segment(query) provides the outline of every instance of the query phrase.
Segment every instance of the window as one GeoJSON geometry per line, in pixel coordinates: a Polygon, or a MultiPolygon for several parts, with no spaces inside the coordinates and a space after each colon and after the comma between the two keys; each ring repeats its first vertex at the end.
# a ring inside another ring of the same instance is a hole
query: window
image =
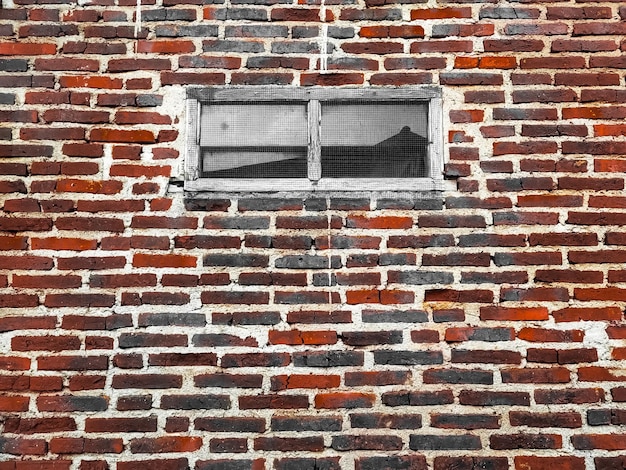
{"type": "Polygon", "coordinates": [[[257,88],[218,87],[214,88],[189,88],[187,94],[188,144],[186,164],[185,189],[191,191],[291,191],[436,190],[443,189],[442,124],[441,95],[437,88],[311,88],[277,87],[257,88]]]}

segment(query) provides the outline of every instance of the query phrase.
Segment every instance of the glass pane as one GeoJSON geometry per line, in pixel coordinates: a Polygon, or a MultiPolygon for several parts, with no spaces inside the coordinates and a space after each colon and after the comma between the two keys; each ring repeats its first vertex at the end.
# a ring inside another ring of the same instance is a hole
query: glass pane
{"type": "Polygon", "coordinates": [[[321,140],[322,144],[322,177],[331,178],[415,178],[427,176],[428,124],[428,105],[424,103],[380,103],[372,104],[348,103],[330,103],[322,106],[321,140]]]}
{"type": "Polygon", "coordinates": [[[202,105],[201,115],[200,145],[214,147],[249,147],[306,146],[308,141],[307,132],[307,126],[306,105],[301,103],[269,104],[241,103],[243,104],[230,104],[202,105]]]}
{"type": "Polygon", "coordinates": [[[243,150],[235,150],[202,148],[202,159],[203,171],[201,177],[210,178],[307,178],[307,148],[270,148],[258,150],[249,149],[243,150]]]}
{"type": "Polygon", "coordinates": [[[308,137],[306,105],[302,103],[238,103],[234,104],[211,104],[202,106],[200,139],[202,166],[202,177],[215,178],[307,178],[306,158],[308,137]]]}

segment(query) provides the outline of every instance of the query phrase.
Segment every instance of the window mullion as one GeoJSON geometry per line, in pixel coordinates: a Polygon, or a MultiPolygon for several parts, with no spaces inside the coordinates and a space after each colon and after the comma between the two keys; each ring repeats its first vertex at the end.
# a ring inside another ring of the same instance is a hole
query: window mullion
{"type": "Polygon", "coordinates": [[[311,100],[308,104],[308,136],[309,140],[308,145],[307,160],[308,178],[312,181],[318,181],[321,177],[321,103],[317,100],[311,100]]]}

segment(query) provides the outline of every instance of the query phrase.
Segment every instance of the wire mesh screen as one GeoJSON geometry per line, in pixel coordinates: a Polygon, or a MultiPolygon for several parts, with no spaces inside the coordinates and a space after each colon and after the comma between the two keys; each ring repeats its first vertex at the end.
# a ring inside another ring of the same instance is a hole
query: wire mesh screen
{"type": "Polygon", "coordinates": [[[322,177],[329,178],[417,178],[427,176],[428,126],[428,103],[368,103],[330,103],[322,105],[321,139],[322,145],[322,177]]]}
{"type": "Polygon", "coordinates": [[[202,106],[200,118],[200,141],[202,168],[202,177],[215,178],[307,178],[307,147],[308,139],[306,105],[301,103],[247,103],[214,104],[202,106]]]}

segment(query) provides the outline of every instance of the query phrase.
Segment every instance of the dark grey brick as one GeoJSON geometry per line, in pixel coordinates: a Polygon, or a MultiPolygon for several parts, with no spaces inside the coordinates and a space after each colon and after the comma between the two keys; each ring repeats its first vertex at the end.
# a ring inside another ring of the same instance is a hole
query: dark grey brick
{"type": "Polygon", "coordinates": [[[301,26],[294,26],[292,29],[292,39],[302,39],[318,37],[319,35],[319,28],[315,27],[301,26]]]}
{"type": "Polygon", "coordinates": [[[212,227],[210,228],[233,229],[249,230],[262,229],[268,229],[270,223],[269,218],[265,217],[220,217],[219,220],[211,220],[204,222],[212,227]]]}
{"type": "Polygon", "coordinates": [[[141,327],[154,326],[199,326],[201,327],[206,325],[206,319],[204,314],[198,313],[142,313],[139,317],[138,325],[141,327]]]}
{"type": "Polygon", "coordinates": [[[189,199],[189,198],[184,200],[185,208],[190,211],[218,211],[222,212],[227,210],[231,203],[230,199],[195,199],[197,198],[189,199]]]}
{"type": "Polygon", "coordinates": [[[255,37],[259,38],[264,37],[288,37],[289,27],[282,25],[243,25],[241,26],[227,26],[225,29],[225,37],[255,37]]]}
{"type": "Polygon", "coordinates": [[[142,107],[154,107],[159,106],[163,104],[163,97],[159,95],[149,94],[144,95],[137,95],[136,102],[137,106],[142,107]]]}
{"type": "Polygon", "coordinates": [[[362,321],[365,323],[423,323],[428,321],[428,316],[425,311],[417,310],[413,310],[403,311],[399,310],[389,311],[382,311],[364,310],[362,313],[362,321]]]}
{"type": "Polygon", "coordinates": [[[395,330],[397,331],[361,331],[343,332],[341,336],[343,343],[352,346],[362,346],[382,344],[398,344],[402,343],[402,331],[395,330]]]}
{"type": "Polygon", "coordinates": [[[248,53],[258,53],[264,51],[264,44],[256,41],[245,41],[223,40],[208,40],[203,42],[203,52],[225,52],[248,53]]]}
{"type": "Polygon", "coordinates": [[[460,36],[460,25],[452,24],[437,24],[433,25],[432,32],[432,38],[439,38],[455,36],[460,36]]]}
{"type": "Polygon", "coordinates": [[[340,39],[344,39],[353,38],[355,35],[355,31],[353,27],[344,27],[330,26],[328,29],[328,36],[334,38],[340,39]]]}
{"type": "Polygon", "coordinates": [[[108,406],[108,401],[105,397],[99,396],[67,396],[68,406],[71,407],[72,411],[103,411],[107,410],[108,406]]]}
{"type": "Polygon", "coordinates": [[[403,265],[415,265],[415,255],[412,253],[382,253],[379,257],[378,263],[380,266],[403,265]]]}
{"type": "Polygon", "coordinates": [[[409,446],[411,450],[477,450],[482,448],[481,444],[480,437],[472,435],[410,435],[409,446]]]}
{"type": "Polygon", "coordinates": [[[205,256],[203,260],[203,266],[217,266],[240,267],[267,267],[268,263],[268,256],[252,254],[211,254],[205,256]]]}
{"type": "Polygon", "coordinates": [[[337,285],[337,280],[335,274],[321,273],[313,273],[313,285],[318,287],[322,286],[326,286],[337,285]]]}
{"type": "Polygon", "coordinates": [[[592,426],[609,425],[611,424],[611,409],[594,409],[587,411],[587,420],[588,424],[592,426]]]}
{"type": "Polygon", "coordinates": [[[332,367],[355,366],[363,365],[364,357],[363,352],[353,351],[318,351],[312,352],[294,353],[293,358],[293,362],[295,366],[304,367],[332,367]]]}
{"type": "Polygon", "coordinates": [[[182,410],[205,409],[228,409],[232,406],[228,395],[214,395],[208,394],[206,395],[166,395],[161,398],[161,409],[175,409],[182,410]]]}
{"type": "Polygon", "coordinates": [[[335,269],[341,267],[341,258],[337,256],[331,256],[330,264],[328,257],[311,255],[291,255],[279,258],[275,261],[275,266],[278,268],[301,269],[328,269],[332,268],[335,269]]]}
{"type": "Polygon", "coordinates": [[[15,94],[9,93],[0,93],[0,104],[9,105],[11,105],[15,104],[15,94]]]}
{"type": "Polygon", "coordinates": [[[370,200],[365,198],[333,198],[330,202],[330,208],[334,210],[370,210],[370,200]]]}
{"type": "Polygon", "coordinates": [[[0,59],[0,71],[9,72],[26,72],[28,69],[28,61],[21,59],[0,59]]]}
{"type": "Polygon", "coordinates": [[[309,53],[314,53],[318,51],[318,46],[316,42],[292,42],[276,42],[271,45],[271,52],[277,54],[286,54],[309,53]]]}
{"type": "Polygon", "coordinates": [[[212,25],[160,25],[155,27],[155,35],[158,37],[217,37],[218,33],[218,26],[212,25]]]}
{"type": "Polygon", "coordinates": [[[484,7],[480,10],[479,17],[481,19],[537,19],[539,16],[539,9],[533,9],[512,8],[502,7],[484,7]]]}
{"type": "Polygon", "coordinates": [[[254,198],[240,199],[238,202],[238,208],[242,211],[271,211],[294,210],[300,210],[303,205],[302,199],[292,198],[288,199],[284,198],[259,198],[254,198]]]}
{"type": "Polygon", "coordinates": [[[313,198],[304,200],[304,206],[307,211],[322,211],[327,210],[328,206],[326,199],[318,198],[313,198]]]}
{"type": "Polygon", "coordinates": [[[226,15],[228,20],[240,20],[263,21],[268,21],[268,16],[267,11],[262,9],[246,8],[228,8],[226,15]]]}
{"type": "Polygon", "coordinates": [[[374,358],[375,364],[388,365],[388,364],[397,365],[416,365],[439,364],[443,363],[443,357],[441,351],[374,351],[374,358]]]}
{"type": "Polygon", "coordinates": [[[274,325],[280,323],[281,319],[280,313],[275,311],[271,311],[267,312],[245,312],[223,313],[214,313],[212,316],[212,323],[216,325],[274,325]]]}
{"type": "Polygon", "coordinates": [[[273,417],[271,420],[271,429],[274,431],[341,431],[342,427],[342,418],[338,416],[333,416],[307,417],[302,419],[299,417],[273,417]]]}
{"type": "Polygon", "coordinates": [[[142,11],[142,21],[150,22],[155,21],[192,21],[196,20],[196,10],[186,9],[162,8],[158,9],[142,11]]]}
{"type": "Polygon", "coordinates": [[[454,277],[452,273],[442,272],[420,271],[395,271],[390,274],[390,282],[413,285],[440,284],[452,284],[454,281],[454,277]]]}

